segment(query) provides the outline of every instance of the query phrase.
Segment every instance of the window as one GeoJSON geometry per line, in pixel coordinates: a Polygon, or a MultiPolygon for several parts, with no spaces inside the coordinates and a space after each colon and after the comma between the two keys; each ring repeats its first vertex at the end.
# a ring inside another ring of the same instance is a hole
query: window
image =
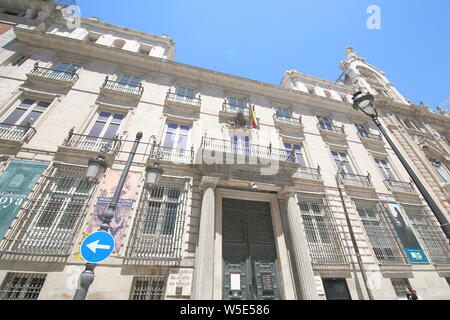
{"type": "Polygon", "coordinates": [[[29,56],[24,55],[20,55],[18,56],[11,62],[11,66],[15,66],[19,67],[20,66],[30,58],[29,56]]]}
{"type": "Polygon", "coordinates": [[[391,232],[388,225],[384,219],[383,214],[376,205],[361,203],[357,203],[356,207],[370,242],[373,248],[376,257],[381,264],[404,264],[404,259],[402,254],[396,243],[394,236],[391,232]]]}
{"type": "Polygon", "coordinates": [[[141,44],[139,48],[139,52],[145,55],[150,55],[151,51],[153,48],[153,47],[141,44]]]}
{"type": "Polygon", "coordinates": [[[45,274],[17,273],[7,273],[0,290],[0,300],[37,300],[46,278],[45,274]]]}
{"type": "Polygon", "coordinates": [[[443,180],[444,182],[449,183],[450,183],[450,171],[443,162],[433,158],[429,158],[429,160],[432,165],[435,169],[438,174],[443,180]]]}
{"type": "Polygon", "coordinates": [[[116,48],[123,48],[126,42],[125,40],[121,39],[117,39],[113,42],[113,46],[116,48]]]}
{"type": "Polygon", "coordinates": [[[232,134],[231,139],[232,139],[231,152],[236,154],[245,155],[249,155],[250,153],[250,137],[246,135],[232,134]]]}
{"type": "Polygon", "coordinates": [[[26,126],[32,126],[47,108],[50,104],[49,102],[39,101],[31,99],[25,98],[19,102],[17,106],[10,111],[1,121],[2,127],[5,125],[9,125],[9,129],[10,127],[15,125],[26,126]]]}
{"type": "Polygon", "coordinates": [[[177,159],[181,160],[188,155],[187,149],[191,127],[190,126],[174,123],[167,123],[166,125],[165,136],[162,151],[165,158],[172,159],[176,160],[177,159]]]}
{"type": "Polygon", "coordinates": [[[406,289],[410,288],[411,287],[409,282],[408,279],[391,279],[391,282],[394,288],[396,294],[398,298],[402,298],[407,299],[406,293],[406,289]]]}
{"type": "Polygon", "coordinates": [[[348,264],[347,260],[347,256],[344,252],[337,227],[328,205],[326,205],[325,199],[321,197],[313,197],[308,195],[300,194],[298,196],[299,203],[298,203],[310,251],[313,264],[318,265],[344,265],[348,264]]]}
{"type": "Polygon", "coordinates": [[[195,89],[186,87],[184,87],[181,86],[176,88],[176,100],[181,102],[190,103],[192,104],[194,101],[196,93],[195,89]]]}
{"type": "Polygon", "coordinates": [[[247,103],[245,99],[238,98],[232,97],[228,97],[228,102],[230,110],[231,111],[236,112],[240,112],[245,113],[245,112],[247,108],[247,103]]]}
{"type": "Polygon", "coordinates": [[[386,181],[387,180],[395,180],[395,176],[391,170],[387,161],[383,159],[379,159],[375,158],[375,162],[380,172],[386,181]]]}
{"type": "Polygon", "coordinates": [[[101,36],[101,34],[92,32],[89,32],[88,35],[87,35],[85,40],[90,41],[88,42],[96,43],[99,39],[101,36]]]}
{"type": "Polygon", "coordinates": [[[141,276],[137,277],[134,277],[130,294],[130,300],[162,300],[164,299],[167,277],[163,276],[141,276]]]}
{"type": "Polygon", "coordinates": [[[316,116],[322,129],[328,130],[332,131],[333,129],[333,124],[331,120],[327,117],[316,115],[318,116],[316,116]]]}
{"type": "Polygon", "coordinates": [[[291,122],[293,120],[291,114],[290,110],[284,107],[279,106],[275,106],[275,108],[278,121],[279,120],[287,122],[291,122]]]}
{"type": "Polygon", "coordinates": [[[116,114],[104,111],[98,113],[95,121],[89,131],[89,136],[94,137],[100,137],[106,139],[113,139],[117,133],[124,118],[124,114],[116,114]]]}
{"type": "Polygon", "coordinates": [[[331,151],[333,158],[335,161],[337,168],[340,168],[341,164],[341,163],[345,163],[342,168],[345,173],[350,174],[354,174],[354,172],[352,168],[348,159],[347,153],[342,151],[331,151]]]}
{"type": "Polygon", "coordinates": [[[360,136],[365,137],[369,137],[369,132],[365,125],[361,124],[355,124],[355,126],[357,129],[360,135],[360,136]]]}
{"type": "Polygon", "coordinates": [[[426,212],[423,208],[419,207],[405,206],[405,211],[414,229],[417,231],[419,238],[424,244],[428,251],[430,258],[434,264],[441,265],[450,265],[450,250],[448,246],[448,241],[444,235],[440,227],[435,224],[437,224],[432,216],[426,212]]]}
{"type": "Polygon", "coordinates": [[[163,177],[159,186],[151,191],[144,190],[141,197],[138,208],[131,241],[128,250],[128,254],[135,258],[154,260],[177,260],[181,258],[181,249],[187,201],[187,181],[184,179],[163,177]]]}
{"type": "Polygon", "coordinates": [[[351,297],[347,284],[346,279],[337,279],[333,278],[331,279],[322,279],[327,299],[328,300],[352,300],[351,297]]]}
{"type": "Polygon", "coordinates": [[[141,78],[126,74],[123,74],[118,77],[117,82],[115,89],[118,90],[135,93],[134,92],[141,86],[141,78]]]}
{"type": "Polygon", "coordinates": [[[286,154],[288,161],[292,161],[293,162],[295,161],[301,165],[301,167],[305,168],[307,167],[303,154],[302,146],[297,144],[285,143],[284,142],[285,151],[286,149],[286,154]],[[294,151],[294,156],[295,158],[293,160],[293,153],[294,151]]]}
{"type": "Polygon", "coordinates": [[[82,219],[85,214],[86,206],[90,197],[94,184],[84,180],[86,168],[55,164],[32,196],[27,209],[29,222],[23,225],[27,225],[27,230],[21,237],[18,249],[24,252],[54,254],[66,254],[72,245],[73,238],[78,229],[82,219]]]}
{"type": "Polygon", "coordinates": [[[52,70],[51,77],[54,78],[64,80],[70,80],[75,73],[80,67],[79,65],[71,63],[65,62],[59,62],[52,67],[53,72],[52,70]]]}

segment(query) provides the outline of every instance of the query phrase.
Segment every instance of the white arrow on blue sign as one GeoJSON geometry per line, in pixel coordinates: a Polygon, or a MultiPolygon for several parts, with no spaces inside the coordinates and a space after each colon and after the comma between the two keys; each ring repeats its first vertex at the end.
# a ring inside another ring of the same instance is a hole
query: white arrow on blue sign
{"type": "Polygon", "coordinates": [[[99,231],[89,235],[82,243],[80,252],[83,259],[90,263],[98,263],[108,258],[111,254],[114,249],[115,244],[114,239],[109,233],[103,231],[99,231]]]}

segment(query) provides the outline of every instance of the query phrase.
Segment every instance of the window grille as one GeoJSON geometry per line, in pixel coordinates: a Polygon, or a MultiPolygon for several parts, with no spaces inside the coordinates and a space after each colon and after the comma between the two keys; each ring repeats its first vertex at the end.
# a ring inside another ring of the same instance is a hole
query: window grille
{"type": "Polygon", "coordinates": [[[406,293],[406,289],[410,288],[410,284],[408,280],[409,279],[391,279],[391,281],[395,291],[398,298],[407,298],[406,293]]]}
{"type": "Polygon", "coordinates": [[[187,180],[173,178],[163,177],[159,186],[151,191],[144,190],[141,196],[132,232],[132,236],[128,250],[128,256],[132,258],[154,260],[179,260],[181,257],[182,238],[183,234],[187,203],[187,180]]]}
{"type": "Polygon", "coordinates": [[[345,252],[342,243],[340,233],[325,198],[299,194],[298,197],[300,210],[307,239],[308,245],[311,255],[313,265],[348,265],[348,256],[345,252]]]}
{"type": "Polygon", "coordinates": [[[371,204],[357,203],[356,206],[366,232],[375,254],[380,264],[395,265],[401,265],[405,264],[405,260],[401,250],[395,239],[395,235],[392,233],[387,221],[384,219],[383,209],[375,204],[371,204]]]}
{"type": "Polygon", "coordinates": [[[167,278],[166,276],[140,276],[138,277],[134,277],[130,294],[129,300],[164,300],[167,278]]]}
{"type": "Polygon", "coordinates": [[[7,237],[2,247],[3,251],[50,255],[67,255],[72,244],[75,234],[78,230],[81,222],[86,213],[86,207],[93,190],[93,184],[84,179],[86,168],[54,164],[44,175],[39,185],[22,209],[21,217],[7,237]]]}
{"type": "Polygon", "coordinates": [[[2,284],[0,291],[0,300],[37,300],[46,278],[46,274],[17,273],[8,273],[5,278],[2,284]]]}
{"type": "Polygon", "coordinates": [[[411,207],[405,206],[405,211],[409,219],[419,238],[426,247],[429,257],[434,264],[439,265],[450,265],[450,250],[448,246],[448,241],[439,226],[429,212],[428,213],[424,207],[411,207]]]}

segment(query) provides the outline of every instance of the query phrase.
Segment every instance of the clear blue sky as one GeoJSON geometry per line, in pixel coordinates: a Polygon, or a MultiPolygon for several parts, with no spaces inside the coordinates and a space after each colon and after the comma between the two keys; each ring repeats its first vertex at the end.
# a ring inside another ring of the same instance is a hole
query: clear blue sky
{"type": "Polygon", "coordinates": [[[446,109],[450,109],[450,0],[312,0],[238,0],[169,0],[159,1],[137,0],[77,0],[84,18],[95,16],[106,22],[158,35],[167,34],[176,42],[176,61],[183,63],[278,85],[285,70],[291,69],[335,82],[340,75],[339,62],[344,59],[344,48],[349,45],[370,63],[386,73],[389,79],[400,92],[415,103],[424,102],[433,108],[448,100],[446,109]],[[365,24],[369,16],[366,11],[370,5],[378,5],[381,10],[381,30],[369,30],[365,24]]]}

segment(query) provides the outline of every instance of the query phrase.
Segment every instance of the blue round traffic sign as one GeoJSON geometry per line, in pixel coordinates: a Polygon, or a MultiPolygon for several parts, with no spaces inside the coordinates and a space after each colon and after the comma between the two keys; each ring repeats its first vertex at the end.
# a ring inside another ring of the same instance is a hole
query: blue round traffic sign
{"type": "Polygon", "coordinates": [[[111,254],[114,249],[115,242],[113,237],[108,233],[103,231],[99,231],[91,234],[82,242],[80,251],[82,258],[86,261],[90,263],[97,263],[102,261],[108,258],[111,254]]]}

